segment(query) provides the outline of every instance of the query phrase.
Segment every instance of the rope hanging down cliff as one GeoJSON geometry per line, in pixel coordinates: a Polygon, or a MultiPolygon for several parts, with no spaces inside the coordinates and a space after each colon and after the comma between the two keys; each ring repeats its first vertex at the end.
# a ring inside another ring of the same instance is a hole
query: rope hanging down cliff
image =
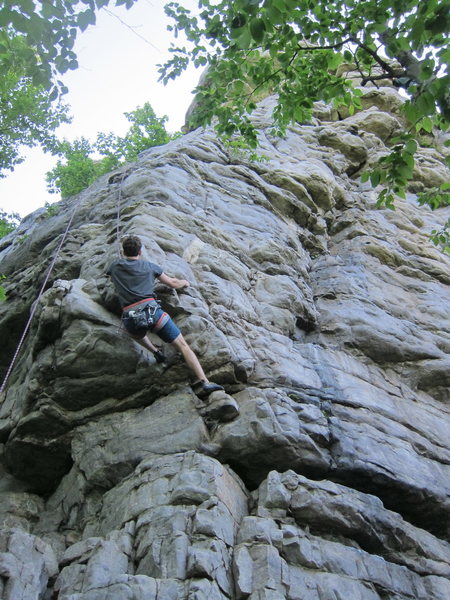
{"type": "Polygon", "coordinates": [[[41,298],[45,290],[48,281],[65,240],[72,224],[75,213],[81,201],[81,198],[76,204],[73,210],[65,230],[48,269],[40,290],[35,300],[32,305],[29,317],[27,321],[13,357],[6,373],[0,389],[0,395],[4,392],[8,380],[14,367],[16,361],[26,336],[29,330],[33,318],[38,306],[40,298],[41,298]]]}
{"type": "MultiPolygon", "coordinates": [[[[83,198],[83,194],[75,205],[65,230],[47,272],[39,292],[35,300],[32,305],[31,311],[16,349],[3,380],[0,390],[0,396],[5,391],[8,380],[11,374],[18,356],[30,327],[40,299],[44,292],[49,279],[71,226],[76,212],[83,198]]],[[[120,182],[117,203],[116,226],[117,243],[119,256],[121,256],[120,245],[120,225],[121,211],[122,189],[123,180],[125,179],[127,173],[123,173],[121,177],[120,182]]]]}

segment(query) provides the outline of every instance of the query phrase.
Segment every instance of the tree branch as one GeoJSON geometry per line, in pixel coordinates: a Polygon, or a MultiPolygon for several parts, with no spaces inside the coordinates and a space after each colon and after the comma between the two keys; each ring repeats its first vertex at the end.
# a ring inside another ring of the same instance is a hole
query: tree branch
{"type": "Polygon", "coordinates": [[[386,72],[389,77],[394,78],[401,76],[397,71],[394,70],[391,65],[385,61],[373,50],[368,46],[362,42],[361,42],[356,38],[352,36],[350,40],[371,56],[386,72]]]}
{"type": "MultiPolygon", "coordinates": [[[[302,46],[299,44],[298,48],[294,53],[289,62],[289,67],[291,67],[293,62],[297,56],[300,51],[307,51],[326,50],[339,48],[352,40],[352,36],[348,38],[335,44],[326,46],[302,46]]],[[[246,105],[247,105],[251,98],[255,93],[255,92],[269,81],[276,75],[284,70],[284,68],[279,68],[267,78],[252,90],[247,96],[246,105]]]]}
{"type": "MultiPolygon", "coordinates": [[[[395,57],[404,70],[404,76],[408,77],[416,82],[416,83],[421,84],[420,74],[421,66],[421,61],[414,57],[413,53],[409,51],[399,51],[395,57]]],[[[380,35],[380,39],[384,45],[388,47],[392,37],[392,32],[388,30],[381,34],[380,35]]]]}
{"type": "MultiPolygon", "coordinates": [[[[374,82],[378,80],[388,79],[391,77],[386,74],[381,74],[379,75],[375,75],[371,76],[367,75],[362,77],[361,81],[361,85],[363,86],[367,83],[370,82],[374,82]]],[[[363,74],[360,69],[360,74],[363,75],[363,74]]],[[[396,78],[395,79],[399,76],[398,75],[394,77],[396,78]]]]}
{"type": "Polygon", "coordinates": [[[351,36],[346,39],[342,41],[332,45],[324,46],[303,46],[299,44],[298,48],[303,51],[307,51],[326,50],[340,48],[344,45],[349,42],[354,41],[353,37],[351,36]]]}
{"type": "Polygon", "coordinates": [[[138,32],[137,33],[136,28],[126,23],[123,19],[107,8],[103,5],[102,10],[111,16],[115,18],[123,25],[131,31],[131,32],[160,53],[162,53],[160,49],[147,39],[138,32]]]}
{"type": "MultiPolygon", "coordinates": [[[[407,83],[401,86],[406,89],[412,81],[417,84],[418,90],[415,97],[430,88],[432,83],[438,78],[438,74],[436,70],[427,80],[422,80],[421,75],[422,61],[415,57],[413,52],[402,50],[396,53],[395,58],[403,68],[403,72],[402,76],[406,78],[407,83]]],[[[450,95],[447,91],[442,93],[434,94],[435,100],[441,112],[447,121],[450,121],[450,95]]],[[[388,30],[379,36],[385,46],[388,46],[392,36],[392,31],[388,30]]]]}

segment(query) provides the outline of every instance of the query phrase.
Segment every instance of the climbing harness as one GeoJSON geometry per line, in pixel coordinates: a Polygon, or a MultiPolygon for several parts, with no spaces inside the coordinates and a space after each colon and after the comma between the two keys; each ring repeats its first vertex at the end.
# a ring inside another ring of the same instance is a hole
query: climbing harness
{"type": "Polygon", "coordinates": [[[48,269],[42,285],[36,298],[32,305],[29,317],[27,321],[13,357],[3,380],[0,390],[0,395],[2,394],[6,387],[7,382],[10,376],[27,334],[31,325],[32,320],[37,309],[39,301],[43,294],[53,269],[59,256],[59,254],[67,236],[73,221],[73,219],[83,197],[83,195],[75,205],[65,230],[48,269]]]}
{"type": "Polygon", "coordinates": [[[159,307],[159,305],[154,298],[150,298],[124,307],[123,312],[122,319],[130,319],[134,328],[138,329],[145,328],[152,328],[156,323],[155,314],[159,307]]]}

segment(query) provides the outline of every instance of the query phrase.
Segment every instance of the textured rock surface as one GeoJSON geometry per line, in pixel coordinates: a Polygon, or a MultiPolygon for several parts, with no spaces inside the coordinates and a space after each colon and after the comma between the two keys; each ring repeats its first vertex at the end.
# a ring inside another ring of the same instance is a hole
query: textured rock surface
{"type": "MultiPolygon", "coordinates": [[[[268,119],[274,100],[264,100],[256,115],[264,161],[251,162],[224,149],[210,131],[195,131],[165,146],[144,152],[137,162],[101,179],[79,196],[62,202],[59,214],[50,218],[43,209],[29,216],[16,232],[0,241],[0,272],[6,276],[7,302],[0,305],[1,367],[6,369],[71,214],[73,220],[11,377],[0,410],[0,596],[6,600],[243,600],[448,600],[450,596],[450,312],[450,260],[430,244],[426,234],[448,218],[449,210],[418,209],[412,196],[399,201],[395,212],[375,209],[376,192],[359,183],[360,169],[376,161],[403,125],[398,109],[402,101],[392,88],[364,89],[363,110],[352,117],[318,104],[313,124],[292,126],[284,140],[271,137],[268,119]],[[169,346],[167,363],[160,365],[121,330],[118,305],[104,269],[117,253],[117,210],[120,206],[120,233],[142,235],[147,256],[171,275],[189,279],[192,286],[178,293],[161,286],[157,294],[199,356],[209,377],[226,388],[204,404],[192,393],[185,365],[169,346]]],[[[438,150],[420,149],[412,193],[450,179],[440,153],[448,149],[436,142],[438,150]]]]}

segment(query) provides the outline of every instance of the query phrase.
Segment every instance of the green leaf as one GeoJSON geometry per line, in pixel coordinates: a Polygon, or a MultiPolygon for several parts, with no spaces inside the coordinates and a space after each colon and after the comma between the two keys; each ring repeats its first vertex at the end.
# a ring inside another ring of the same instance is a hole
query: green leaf
{"type": "Polygon", "coordinates": [[[59,12],[54,5],[50,2],[43,2],[42,4],[41,13],[44,18],[49,19],[55,16],[59,16],[59,12]]]}
{"type": "Polygon", "coordinates": [[[368,181],[370,176],[370,173],[366,171],[367,172],[362,173],[361,177],[360,178],[363,183],[368,181]]]}
{"type": "Polygon", "coordinates": [[[96,16],[94,10],[89,9],[83,12],[82,12],[77,15],[77,23],[82,32],[90,25],[95,25],[96,21],[96,16]]]}
{"type": "Polygon", "coordinates": [[[284,0],[272,0],[272,4],[282,13],[286,11],[286,5],[284,0]]]}
{"type": "Polygon", "coordinates": [[[49,96],[49,100],[52,102],[58,98],[58,89],[56,88],[54,88],[51,92],[49,96]]]}
{"type": "Polygon", "coordinates": [[[349,50],[345,50],[343,55],[346,62],[352,62],[354,59],[353,55],[349,50]]]}
{"type": "Polygon", "coordinates": [[[370,174],[370,180],[373,187],[377,187],[380,182],[381,178],[380,173],[376,171],[375,171],[370,174]]]}
{"type": "Polygon", "coordinates": [[[409,169],[407,177],[411,177],[414,166],[414,158],[412,154],[408,152],[404,152],[402,155],[402,160],[403,158],[404,163],[408,168],[409,169]]]}
{"type": "Polygon", "coordinates": [[[415,104],[420,112],[424,115],[433,114],[436,110],[436,104],[435,100],[433,96],[430,92],[425,91],[418,96],[415,100],[415,104]]]}
{"type": "Polygon", "coordinates": [[[410,154],[413,155],[414,155],[417,150],[417,143],[415,140],[411,139],[407,141],[407,142],[405,145],[405,151],[410,154]]]}
{"type": "Polygon", "coordinates": [[[272,44],[269,49],[269,54],[271,58],[273,58],[277,57],[279,50],[278,46],[274,44],[272,44]]]}
{"type": "Polygon", "coordinates": [[[253,39],[258,43],[262,42],[266,28],[264,20],[260,18],[253,18],[250,22],[250,32],[253,39]]]}
{"type": "Polygon", "coordinates": [[[231,29],[239,29],[245,26],[247,22],[247,18],[245,14],[239,13],[232,19],[231,24],[231,29]]]}
{"type": "Polygon", "coordinates": [[[0,27],[6,27],[12,22],[12,18],[13,12],[10,10],[6,8],[2,8],[1,10],[0,8],[0,27]]]}
{"type": "Polygon", "coordinates": [[[416,131],[420,131],[422,129],[429,133],[431,133],[433,129],[433,122],[431,118],[429,117],[425,117],[416,124],[416,131]]]}
{"type": "Polygon", "coordinates": [[[45,71],[39,68],[36,69],[32,71],[32,79],[33,85],[38,86],[42,86],[49,82],[48,81],[47,75],[45,71]]]}
{"type": "Polygon", "coordinates": [[[271,5],[266,8],[265,13],[265,14],[267,18],[272,24],[277,25],[281,24],[285,22],[285,17],[282,11],[280,11],[275,5],[271,5]]]}
{"type": "Polygon", "coordinates": [[[328,61],[328,67],[330,70],[334,70],[342,63],[343,59],[343,58],[342,54],[336,52],[331,56],[330,57],[328,61]]]}
{"type": "Polygon", "coordinates": [[[241,29],[241,32],[239,36],[236,41],[237,45],[240,49],[247,49],[251,45],[252,39],[250,31],[250,29],[246,27],[245,27],[241,29]]]}

